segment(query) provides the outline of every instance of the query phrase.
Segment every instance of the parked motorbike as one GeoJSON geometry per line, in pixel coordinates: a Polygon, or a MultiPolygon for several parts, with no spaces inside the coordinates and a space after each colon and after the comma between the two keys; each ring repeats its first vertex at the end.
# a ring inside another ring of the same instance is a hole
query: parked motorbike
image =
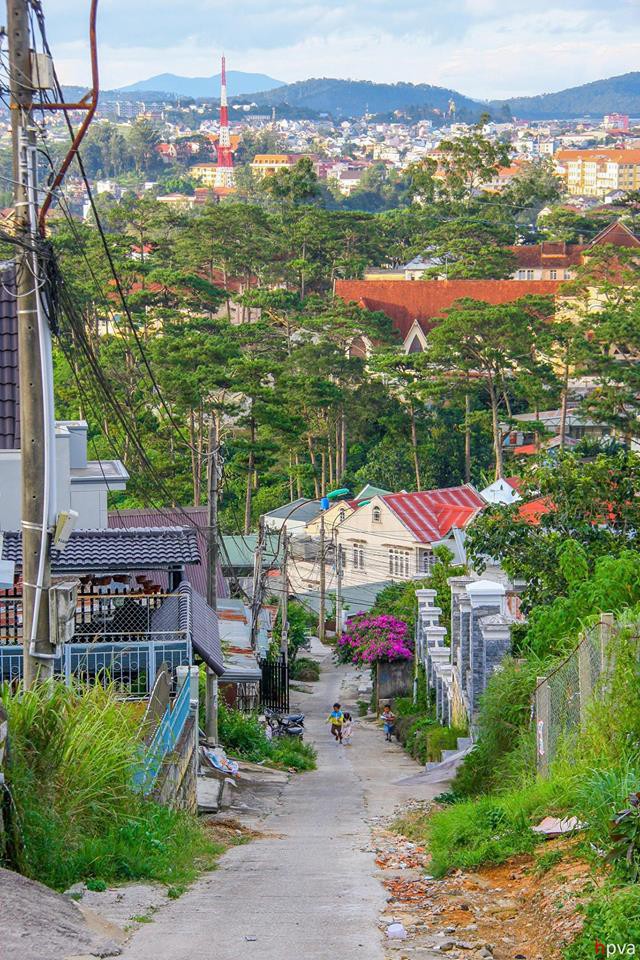
{"type": "Polygon", "coordinates": [[[265,717],[271,731],[273,737],[279,737],[286,736],[303,738],[304,730],[304,714],[285,714],[269,709],[264,709],[265,717]]]}

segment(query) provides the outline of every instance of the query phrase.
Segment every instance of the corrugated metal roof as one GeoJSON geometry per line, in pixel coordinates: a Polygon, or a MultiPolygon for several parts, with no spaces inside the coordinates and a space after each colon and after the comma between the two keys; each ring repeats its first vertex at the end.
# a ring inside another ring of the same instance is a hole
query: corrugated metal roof
{"type": "Polygon", "coordinates": [[[432,543],[445,537],[453,527],[464,527],[476,513],[485,506],[485,502],[472,485],[464,485],[456,487],[439,489],[417,493],[405,493],[385,495],[381,498],[421,543],[432,543]]]}
{"type": "MultiPolygon", "coordinates": [[[[152,527],[156,528],[169,527],[187,527],[185,512],[192,523],[196,535],[199,559],[194,564],[188,563],[185,568],[185,578],[201,596],[206,598],[207,592],[208,561],[207,556],[207,527],[208,515],[206,506],[177,508],[169,507],[160,509],[146,508],[110,511],[108,518],[109,529],[133,529],[141,527],[152,527]]],[[[229,593],[227,584],[219,563],[216,578],[218,597],[228,597],[229,593]]],[[[160,578],[155,577],[160,586],[167,588],[168,584],[160,578]]]]}
{"type": "Polygon", "coordinates": [[[151,623],[151,631],[152,639],[161,639],[165,631],[185,631],[189,635],[193,648],[207,665],[220,677],[224,671],[223,658],[217,617],[215,612],[187,581],[183,581],[179,586],[177,591],[165,599],[162,605],[153,615],[151,623]],[[155,630],[158,634],[157,638],[153,636],[155,630]]]}
{"type": "Polygon", "coordinates": [[[305,498],[299,498],[264,514],[265,517],[276,519],[285,519],[290,516],[292,521],[308,523],[316,517],[321,511],[320,500],[309,500],[305,498]]]}
{"type": "MultiPolygon", "coordinates": [[[[253,568],[255,552],[258,538],[256,534],[249,534],[245,535],[226,535],[221,538],[224,544],[223,561],[223,566],[229,566],[237,568],[253,568]]],[[[263,567],[267,568],[281,562],[284,551],[283,538],[277,533],[266,531],[265,536],[265,545],[263,553],[263,567]]]]}
{"type": "MultiPolygon", "coordinates": [[[[195,529],[171,528],[137,529],[81,530],[73,533],[64,551],[52,550],[52,568],[55,573],[127,572],[141,570],[165,570],[199,563],[199,554],[195,529]]],[[[3,559],[14,561],[19,568],[22,563],[22,535],[18,532],[6,531],[4,535],[3,559]]]]}
{"type": "Polygon", "coordinates": [[[17,311],[15,279],[15,271],[13,265],[2,264],[0,268],[0,449],[9,450],[20,448],[20,417],[19,394],[17,311]]]}

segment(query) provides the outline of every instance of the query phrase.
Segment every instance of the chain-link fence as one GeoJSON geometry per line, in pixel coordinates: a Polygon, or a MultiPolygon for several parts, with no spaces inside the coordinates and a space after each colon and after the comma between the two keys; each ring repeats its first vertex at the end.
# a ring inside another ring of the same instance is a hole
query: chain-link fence
{"type": "Polygon", "coordinates": [[[535,693],[535,710],[538,771],[543,774],[547,773],[550,765],[557,755],[560,745],[570,748],[572,739],[576,737],[586,720],[589,705],[603,688],[600,682],[606,669],[608,658],[607,648],[614,628],[614,617],[610,614],[602,614],[598,623],[586,631],[576,649],[548,676],[539,678],[535,693]]]}

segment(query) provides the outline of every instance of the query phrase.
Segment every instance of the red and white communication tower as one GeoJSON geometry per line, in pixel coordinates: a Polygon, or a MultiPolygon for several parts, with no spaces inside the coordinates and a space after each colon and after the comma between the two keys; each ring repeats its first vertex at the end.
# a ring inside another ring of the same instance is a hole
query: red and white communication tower
{"type": "Polygon", "coordinates": [[[217,165],[214,189],[235,190],[235,180],[229,128],[226,77],[226,61],[224,55],[222,59],[221,82],[220,113],[220,127],[217,151],[217,165]]]}

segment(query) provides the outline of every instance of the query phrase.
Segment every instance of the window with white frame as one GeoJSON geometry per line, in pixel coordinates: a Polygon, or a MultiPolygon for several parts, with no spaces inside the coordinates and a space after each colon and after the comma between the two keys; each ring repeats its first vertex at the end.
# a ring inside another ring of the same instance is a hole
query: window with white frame
{"type": "Polygon", "coordinates": [[[392,547],[389,550],[389,574],[393,577],[409,577],[410,555],[410,550],[392,547]]]}
{"type": "Polygon", "coordinates": [[[435,558],[432,552],[428,550],[421,550],[419,553],[419,572],[428,576],[432,572],[435,564],[435,558]]]}
{"type": "Polygon", "coordinates": [[[372,512],[372,521],[376,523],[381,523],[381,510],[379,506],[374,506],[372,512]]]}
{"type": "Polygon", "coordinates": [[[352,553],[352,562],[354,570],[364,570],[365,566],[365,551],[363,543],[354,543],[352,553]]]}

